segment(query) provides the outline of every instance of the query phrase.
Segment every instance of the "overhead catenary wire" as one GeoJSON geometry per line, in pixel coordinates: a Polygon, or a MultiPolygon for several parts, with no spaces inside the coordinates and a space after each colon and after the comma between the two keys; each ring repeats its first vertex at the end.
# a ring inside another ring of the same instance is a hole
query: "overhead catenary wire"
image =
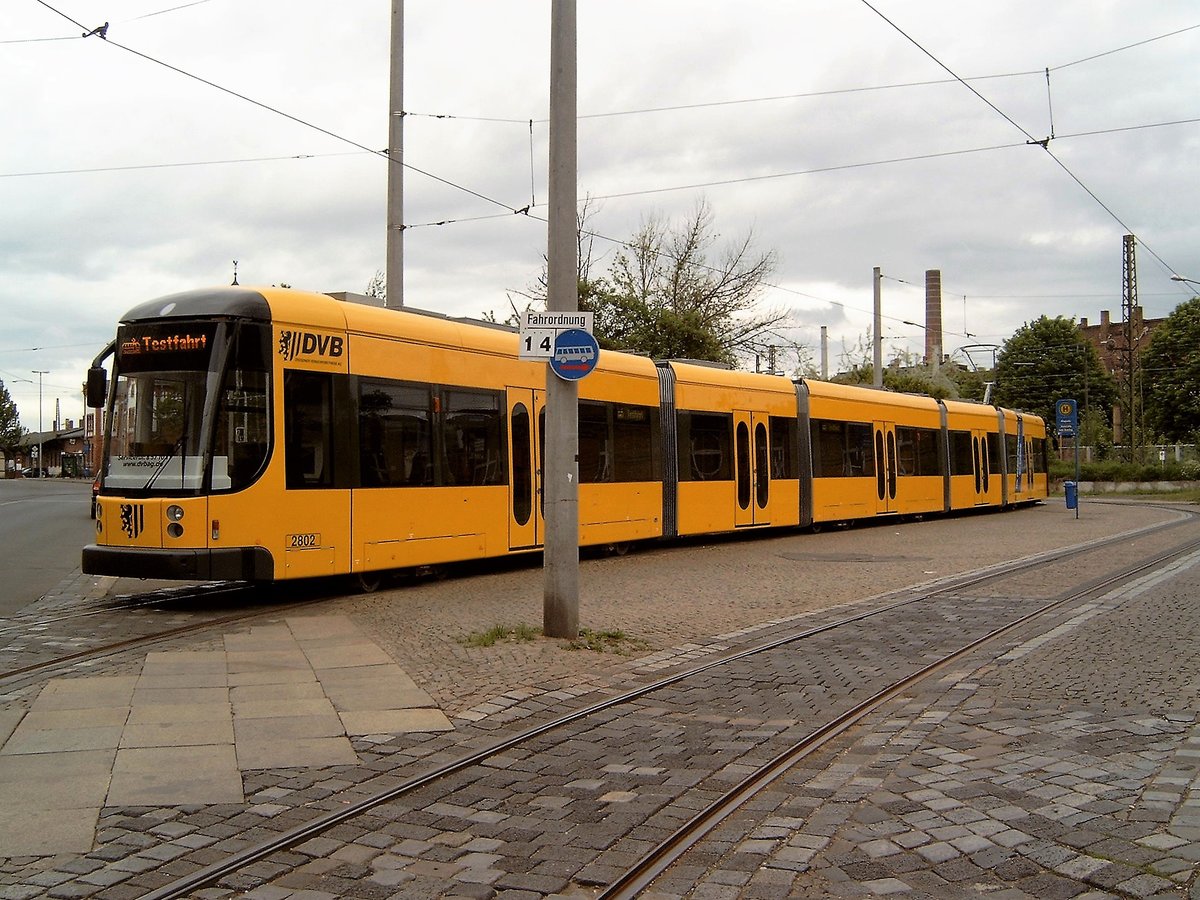
{"type": "MultiPolygon", "coordinates": [[[[628,196],[635,196],[646,193],[656,193],[667,190],[680,190],[688,188],[716,186],[741,183],[769,178],[786,177],[797,175],[812,174],[825,171],[835,171],[845,168],[853,168],[932,158],[947,155],[982,152],[989,150],[1021,146],[1020,143],[989,148],[976,148],[937,154],[900,157],[894,159],[873,161],[849,165],[762,176],[755,176],[743,179],[730,179],[701,184],[622,193],[596,197],[593,199],[604,199],[628,196]]],[[[119,48],[196,80],[276,114],[284,116],[298,123],[315,129],[327,135],[351,144],[363,152],[386,157],[386,152],[371,149],[265,104],[187,72],[111,40],[104,33],[99,35],[119,48]]],[[[786,99],[790,97],[817,96],[832,94],[850,93],[873,90],[884,90],[907,86],[915,86],[927,84],[944,84],[960,82],[965,83],[967,79],[963,79],[951,72],[954,78],[923,82],[911,82],[906,85],[891,85],[812,92],[804,94],[764,98],[753,98],[737,101],[719,101],[702,104],[695,104],[682,107],[663,107],[641,110],[625,111],[629,114],[635,114],[662,111],[677,108],[688,108],[708,106],[720,106],[746,102],[761,102],[774,99],[786,99]]],[[[523,209],[517,209],[507,204],[440,178],[409,164],[410,169],[438,180],[495,204],[506,210],[506,214],[450,219],[407,227],[427,227],[438,225],[498,218],[504,218],[514,213],[526,213],[536,206],[536,198],[534,194],[531,204],[523,209]]],[[[1191,30],[1191,28],[1178,30],[1169,34],[1149,39],[1059,66],[1052,68],[1056,70],[1120,51],[1145,44],[1191,30]]],[[[986,78],[1005,78],[1041,74],[1037,71],[1025,72],[1003,73],[998,75],[980,76],[968,80],[982,80],[986,78]]],[[[1109,208],[1076,177],[1067,170],[1084,189],[1119,222],[1121,221],[1109,208]]],[[[531,182],[532,180],[532,127],[534,120],[519,119],[505,120],[497,119],[494,121],[508,121],[524,123],[530,128],[531,152],[531,182]]],[[[87,28],[49,5],[45,0],[36,1],[81,28],[87,28]]],[[[208,0],[197,0],[197,2],[169,8],[149,15],[154,15],[194,6],[208,0]]],[[[791,291],[792,293],[826,302],[846,306],[836,301],[831,301],[801,292],[791,291]]],[[[587,117],[600,118],[624,113],[598,113],[587,117]]],[[[1009,121],[1032,140],[1032,136],[1014,121],[1004,116],[1009,121]]],[[[1126,129],[1113,129],[1115,130],[1131,130],[1144,127],[1159,127],[1153,125],[1149,126],[1136,126],[1126,129]]],[[[15,173],[11,176],[0,175],[0,177],[14,177],[20,174],[41,174],[39,173],[15,173]]],[[[117,170],[135,167],[112,167],[113,170],[117,170]]],[[[1157,257],[1152,248],[1147,247],[1147,250],[1157,257]]],[[[1002,115],[1002,111],[988,103],[994,109],[1002,115]]],[[[97,34],[98,30],[94,29],[87,34],[97,34]]],[[[1088,132],[1093,135],[1107,132],[1088,132]]],[[[788,290],[777,286],[773,286],[781,290],[788,290]]],[[[79,171],[99,171],[96,169],[79,171]]],[[[1056,159],[1060,166],[1066,167],[1056,159]]],[[[1182,124],[1180,123],[1161,123],[1165,124],[1182,124]]],[[[1198,120],[1181,120],[1191,122],[1198,120]]],[[[979,95],[987,103],[986,99],[979,95]]]]}
{"type": "MultiPolygon", "coordinates": [[[[1137,233],[1116,212],[1050,149],[1050,138],[1037,139],[1031,133],[959,76],[936,56],[905,31],[896,23],[877,8],[868,0],[859,1],[873,12],[938,66],[949,74],[986,105],[1028,138],[1028,143],[1040,146],[1061,169],[1083,190],[1115,221],[1129,234],[1137,233]]],[[[1139,242],[1167,272],[1174,274],[1175,270],[1149,245],[1139,238],[1139,242]]]]}
{"type": "MultiPolygon", "coordinates": [[[[380,152],[361,150],[336,153],[302,153],[271,156],[91,167],[0,173],[0,178],[38,177],[161,169],[177,167],[192,167],[331,158],[342,156],[369,155],[378,156],[380,152]]],[[[744,177],[690,185],[671,186],[617,194],[592,196],[592,199],[611,199],[619,197],[636,196],[640,193],[659,193],[693,188],[722,186],[750,181],[825,173],[845,168],[860,168],[936,158],[979,153],[1024,147],[1024,142],[959,149],[926,154],[852,163],[836,166],[744,177]]],[[[1199,117],[1057,135],[1057,141],[1200,123],[1199,117]]],[[[444,221],[475,221],[490,218],[506,218],[505,213],[444,221]]],[[[524,211],[505,206],[510,212],[524,211]]],[[[534,198],[531,209],[539,206],[534,198]]]]}
{"type": "MultiPolygon", "coordinates": [[[[75,25],[86,30],[84,36],[97,35],[106,43],[153,64],[157,65],[281,117],[363,151],[390,160],[386,151],[376,150],[352,139],[241,93],[113,40],[107,36],[107,24],[90,30],[84,25],[51,5],[45,0],[34,1],[75,25]]],[[[450,187],[513,212],[519,211],[512,206],[494,198],[405,162],[396,160],[403,167],[450,187]]]]}
{"type": "MultiPolygon", "coordinates": [[[[1007,79],[1036,76],[1057,71],[1182,34],[1200,27],[1198,24],[1146,39],[1066,63],[1039,69],[940,79],[924,80],[828,89],[753,97],[608,111],[579,115],[579,120],[595,119],[765,103],[944,85],[966,82],[1007,79]]],[[[516,124],[524,124],[527,120],[523,118],[478,116],[437,113],[405,112],[407,116],[437,119],[516,124]]],[[[546,124],[547,119],[533,119],[536,124],[546,124]]]]}

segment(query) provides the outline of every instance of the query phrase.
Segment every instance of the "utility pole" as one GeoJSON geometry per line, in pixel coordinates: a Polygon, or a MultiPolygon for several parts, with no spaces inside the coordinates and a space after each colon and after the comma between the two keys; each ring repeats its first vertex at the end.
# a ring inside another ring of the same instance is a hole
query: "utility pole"
{"type": "Polygon", "coordinates": [[[877,389],[883,388],[882,348],[881,267],[874,267],[873,275],[874,318],[873,331],[873,386],[877,389]]]}
{"type": "Polygon", "coordinates": [[[399,307],[404,306],[403,261],[403,62],[404,51],[403,30],[404,0],[392,0],[388,152],[386,272],[385,276],[386,306],[399,307]]]}
{"type": "Polygon", "coordinates": [[[828,326],[820,326],[820,351],[821,355],[820,370],[821,380],[828,380],[828,326]]]}
{"type": "Polygon", "coordinates": [[[42,375],[48,374],[48,370],[32,370],[32,373],[38,375],[38,393],[39,401],[38,430],[39,434],[38,449],[38,460],[36,466],[38,477],[42,477],[45,472],[43,458],[43,430],[42,407],[42,375]]]}
{"type": "MultiPolygon", "coordinates": [[[[548,637],[577,638],[579,629],[578,422],[578,385],[558,377],[547,365],[546,452],[543,486],[545,500],[544,583],[543,633],[548,637]]],[[[576,84],[577,79],[576,0],[552,0],[549,141],[548,311],[578,311],[577,178],[576,84]]]]}

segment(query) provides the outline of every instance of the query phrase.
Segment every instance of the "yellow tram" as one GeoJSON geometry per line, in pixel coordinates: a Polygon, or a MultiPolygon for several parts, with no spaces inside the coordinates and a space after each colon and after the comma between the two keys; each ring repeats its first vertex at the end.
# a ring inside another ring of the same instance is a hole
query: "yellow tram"
{"type": "MultiPolygon", "coordinates": [[[[89,404],[109,404],[95,542],[82,552],[85,573],[155,578],[273,580],[352,574],[369,582],[384,571],[540,550],[544,541],[541,495],[546,365],[518,359],[517,336],[511,329],[406,309],[383,309],[358,298],[279,289],[230,287],[180,293],[142,304],[123,317],[114,343],[111,385],[98,361],[89,374],[89,404]]],[[[926,514],[1033,502],[1047,497],[1045,425],[1040,418],[984,405],[926,398],[603,351],[594,372],[579,384],[579,544],[622,545],[636,541],[768,527],[809,526],[880,516],[926,514]]]]}

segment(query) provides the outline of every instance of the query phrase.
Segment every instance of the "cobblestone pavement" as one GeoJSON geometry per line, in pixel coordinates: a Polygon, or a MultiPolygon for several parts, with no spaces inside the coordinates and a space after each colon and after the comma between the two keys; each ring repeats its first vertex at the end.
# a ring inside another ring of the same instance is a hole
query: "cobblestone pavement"
{"type": "MultiPolygon", "coordinates": [[[[571,708],[585,695],[612,692],[638,678],[760,638],[776,629],[892,589],[1040,550],[1147,527],[1172,515],[1146,507],[1089,505],[1083,519],[1063,528],[1064,512],[1049,506],[1013,513],[881,527],[832,534],[699,544],[584,564],[583,622],[595,629],[620,629],[628,656],[564,650],[560,642],[541,640],[488,647],[465,647],[462,634],[540,619],[540,570],[514,569],[330,603],[321,613],[348,615],[439,703],[458,729],[450,734],[355,736],[356,766],[267,769],[243,773],[244,803],[168,807],[105,807],[100,813],[96,846],[87,854],[0,859],[0,897],[134,897],[271,834],[392,784],[419,764],[461,753],[516,725],[571,708]]],[[[739,774],[748,748],[768,745],[789,723],[727,710],[700,728],[713,760],[693,764],[685,754],[642,762],[634,753],[564,759],[550,772],[530,770],[520,755],[500,758],[482,786],[464,785],[452,800],[438,799],[416,814],[386,807],[260,864],[205,896],[227,896],[241,887],[257,898],[443,896],[448,882],[460,896],[538,897],[559,892],[584,896],[607,874],[599,868],[579,879],[578,847],[588,847],[609,866],[631,861],[650,845],[651,833],[620,843],[617,836],[680,788],[693,788],[690,803],[712,796],[704,773],[739,774]],[[571,846],[529,843],[526,822],[496,810],[504,801],[527,805],[541,820],[586,807],[589,811],[571,846]],[[538,777],[552,780],[555,790],[536,790],[538,777]],[[512,865],[524,848],[526,866],[512,865]]],[[[796,797],[771,794],[777,807],[746,825],[742,837],[673,873],[662,889],[671,894],[695,883],[695,896],[767,896],[924,891],[936,896],[972,896],[974,882],[944,879],[940,887],[918,879],[899,859],[927,860],[924,870],[944,868],[964,857],[983,872],[962,836],[933,830],[961,826],[1005,851],[1018,849],[958,821],[976,808],[975,779],[954,778],[942,767],[963,765],[970,737],[942,736],[931,754],[914,756],[921,739],[946,722],[960,686],[938,698],[915,697],[882,724],[906,722],[873,734],[821,768],[796,773],[796,797]],[[912,810],[865,799],[874,783],[900,776],[903,761],[915,767],[896,796],[912,810]],[[907,846],[879,821],[859,822],[855,815],[869,806],[930,838],[907,846]],[[953,847],[957,856],[934,862],[926,857],[938,843],[953,847]],[[951,822],[905,819],[924,810],[951,822]],[[941,791],[956,810],[924,792],[941,791]]],[[[1029,729],[983,742],[994,749],[982,757],[1004,777],[1051,754],[1038,740],[1039,728],[1060,728],[1044,741],[1061,752],[1055,762],[1073,762],[1091,747],[1063,730],[1060,692],[1074,704],[1098,678],[1074,679],[1068,666],[1059,682],[1039,674],[1046,712],[1019,711],[1005,727],[1029,729]]],[[[987,730],[993,714],[984,677],[971,675],[973,728],[987,730]]],[[[1181,743],[1191,724],[1191,700],[1146,741],[1181,743]]],[[[1174,652],[1160,645],[1156,691],[1196,684],[1195,673],[1164,671],[1174,652]]],[[[1134,555],[1182,539],[1159,532],[1114,547],[1111,556],[1134,555]]],[[[1040,867],[1023,878],[1052,877],[1074,885],[1089,883],[1019,852],[1012,857],[1040,867]]],[[[640,725],[654,730],[660,743],[674,738],[656,705],[643,706],[640,725]]],[[[1143,751],[1147,778],[1173,777],[1160,748],[1143,751]]],[[[1097,718],[1073,721],[1082,734],[1112,724],[1117,713],[1084,705],[1097,718]]],[[[1018,690],[1006,685],[989,688],[1006,724],[1018,690]]],[[[1119,736],[1154,717],[1135,705],[1113,730],[1119,736]]],[[[1038,807],[1007,796],[1004,805],[1033,815],[1053,802],[1037,794],[1038,807]]],[[[1108,656],[1120,662],[1123,631],[1106,634],[1108,656]]],[[[1141,871],[1119,882],[1121,892],[1142,873],[1174,885],[1170,874],[1141,871]]],[[[1010,890],[1003,871],[978,892],[1010,890]]],[[[1049,845],[1061,837],[1013,827],[1049,845]]],[[[1055,591],[1044,574],[1030,596],[1055,591]]],[[[1003,784],[1005,790],[1023,791],[1022,772],[1003,784]]],[[[7,696],[7,709],[21,709],[29,697],[7,696]]],[[[1044,895],[1031,881],[1019,889],[1031,897],[1044,895]]],[[[1087,757],[1079,768],[1112,772],[1087,757]]],[[[1182,611],[1178,640],[1191,642],[1182,611]]],[[[1016,672],[1017,658],[995,668],[1016,672]]],[[[1055,651],[1032,647],[1030,657],[1055,651]]],[[[105,664],[118,671],[130,661],[105,664]]]]}
{"type": "Polygon", "coordinates": [[[707,850],[662,878],[651,896],[744,897],[861,897],[865,896],[1047,898],[1200,897],[1195,875],[1200,856],[1200,671],[1194,650],[1200,632],[1200,554],[1176,564],[1169,577],[1154,575],[1131,588],[1116,589],[1045,634],[1029,640],[994,662],[962,667],[875,717],[866,736],[791,774],[749,813],[728,824],[707,850]]]}

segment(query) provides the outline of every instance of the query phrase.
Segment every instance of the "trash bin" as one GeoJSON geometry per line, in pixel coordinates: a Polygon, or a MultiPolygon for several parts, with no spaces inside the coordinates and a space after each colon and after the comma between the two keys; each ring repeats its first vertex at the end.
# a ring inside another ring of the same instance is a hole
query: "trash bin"
{"type": "Polygon", "coordinates": [[[1078,486],[1076,482],[1072,481],[1065,481],[1064,486],[1067,509],[1076,509],[1078,505],[1078,486]]]}

